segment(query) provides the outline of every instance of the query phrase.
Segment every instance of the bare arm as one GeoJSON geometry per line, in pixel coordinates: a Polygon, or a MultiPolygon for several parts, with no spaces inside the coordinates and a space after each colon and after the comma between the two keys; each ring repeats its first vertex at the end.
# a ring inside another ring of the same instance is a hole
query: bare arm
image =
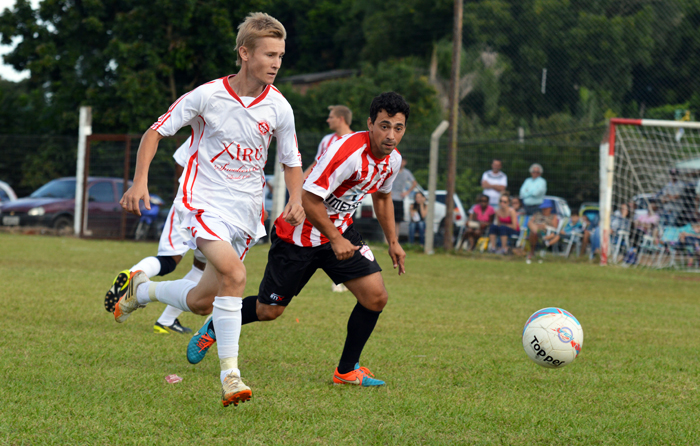
{"type": "Polygon", "coordinates": [[[427,215],[427,204],[425,203],[421,203],[419,206],[419,212],[422,218],[425,218],[427,215]]]}
{"type": "Polygon", "coordinates": [[[325,206],[323,202],[323,198],[305,190],[302,190],[302,202],[306,217],[321,233],[329,239],[332,248],[338,260],[345,260],[351,258],[360,247],[354,245],[348,240],[342,236],[338,230],[333,224],[328,216],[325,206]]]}
{"type": "Polygon", "coordinates": [[[137,155],[133,184],[124,194],[120,202],[121,206],[129,212],[140,216],[139,203],[142,199],[146,208],[150,210],[150,197],[148,191],[148,174],[150,165],[156,153],[159,141],[164,137],[157,132],[149,128],[144,134],[141,140],[137,155]]]}
{"type": "Polygon", "coordinates": [[[404,251],[399,244],[395,226],[393,201],[390,193],[387,194],[375,191],[372,195],[374,209],[381,227],[389,244],[389,254],[393,262],[393,267],[398,269],[399,276],[405,273],[405,265],[404,263],[406,255],[404,251]]]}
{"type": "Polygon", "coordinates": [[[493,189],[499,192],[503,192],[506,188],[506,186],[502,185],[500,185],[492,184],[485,180],[484,179],[481,183],[481,187],[484,189],[493,189]]]}
{"type": "Polygon", "coordinates": [[[416,187],[417,183],[416,179],[415,181],[414,179],[411,185],[406,191],[402,193],[402,198],[404,198],[408,195],[409,195],[412,190],[416,187]]]}
{"type": "Polygon", "coordinates": [[[303,180],[303,175],[301,167],[290,167],[285,165],[284,174],[285,183],[290,195],[290,198],[284,209],[282,216],[286,221],[294,226],[297,226],[302,223],[306,217],[302,203],[301,193],[303,180]]]}
{"type": "Polygon", "coordinates": [[[518,229],[518,217],[516,212],[514,209],[510,208],[511,223],[509,226],[511,229],[516,230],[518,229]]]}

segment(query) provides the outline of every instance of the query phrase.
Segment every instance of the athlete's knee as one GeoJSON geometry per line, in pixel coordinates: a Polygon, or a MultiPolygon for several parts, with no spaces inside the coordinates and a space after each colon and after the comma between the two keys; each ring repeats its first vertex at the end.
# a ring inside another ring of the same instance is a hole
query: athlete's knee
{"type": "Polygon", "coordinates": [[[213,310],[213,304],[215,297],[213,293],[200,289],[194,288],[187,294],[187,305],[191,312],[198,315],[209,315],[213,310]]]}
{"type": "Polygon", "coordinates": [[[196,300],[198,301],[188,302],[188,306],[193,314],[204,316],[211,314],[213,310],[213,302],[210,300],[207,301],[203,300],[196,300]]]}
{"type": "Polygon", "coordinates": [[[213,305],[209,304],[211,305],[205,306],[207,305],[195,305],[194,308],[190,308],[192,313],[195,314],[202,316],[206,316],[211,314],[213,310],[213,305]]]}
{"type": "Polygon", "coordinates": [[[271,305],[263,304],[258,301],[256,307],[256,311],[259,321],[270,321],[275,319],[279,317],[284,311],[286,307],[277,305],[271,305]]]}
{"type": "Polygon", "coordinates": [[[222,271],[222,278],[224,286],[229,287],[244,288],[246,283],[246,271],[245,266],[241,265],[239,267],[231,268],[225,271],[222,271]]]}
{"type": "Polygon", "coordinates": [[[388,302],[388,293],[385,287],[383,286],[370,294],[360,303],[365,307],[373,311],[382,311],[388,302]]]}

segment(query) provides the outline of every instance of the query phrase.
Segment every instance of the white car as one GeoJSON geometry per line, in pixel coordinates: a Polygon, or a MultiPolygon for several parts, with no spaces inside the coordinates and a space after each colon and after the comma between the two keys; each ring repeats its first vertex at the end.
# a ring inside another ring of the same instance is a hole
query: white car
{"type": "Polygon", "coordinates": [[[0,207],[4,203],[17,200],[17,197],[14,191],[6,182],[0,181],[0,207]]]}
{"type": "MultiPolygon", "coordinates": [[[[358,230],[365,238],[375,240],[383,240],[383,232],[377,220],[374,212],[372,199],[370,195],[366,195],[353,215],[353,219],[358,230]]],[[[436,190],[436,201],[435,205],[433,230],[435,234],[435,246],[441,246],[444,235],[446,208],[445,204],[446,198],[446,190],[436,190]]],[[[398,232],[400,237],[408,235],[408,228],[410,216],[410,209],[415,200],[415,193],[420,192],[424,194],[427,203],[428,193],[421,186],[417,186],[408,196],[404,198],[404,221],[399,225],[398,232]]],[[[455,208],[453,216],[454,228],[453,234],[456,238],[460,228],[466,225],[467,216],[458,195],[454,194],[454,202],[455,208]]]]}

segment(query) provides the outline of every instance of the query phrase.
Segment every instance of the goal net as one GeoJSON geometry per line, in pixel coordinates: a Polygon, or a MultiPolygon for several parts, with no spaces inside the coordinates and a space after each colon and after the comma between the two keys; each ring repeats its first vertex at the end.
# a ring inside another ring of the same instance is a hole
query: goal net
{"type": "Polygon", "coordinates": [[[601,146],[600,244],[602,264],[617,264],[637,267],[670,268],[700,271],[700,216],[698,211],[700,188],[700,123],[675,121],[624,119],[611,119],[607,139],[601,146]]]}

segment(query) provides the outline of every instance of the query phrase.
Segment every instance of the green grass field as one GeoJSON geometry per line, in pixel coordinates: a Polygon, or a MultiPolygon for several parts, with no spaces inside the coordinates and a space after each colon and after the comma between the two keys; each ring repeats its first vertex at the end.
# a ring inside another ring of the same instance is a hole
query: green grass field
{"type": "MultiPolygon", "coordinates": [[[[103,309],[103,296],[115,273],[156,252],[156,244],[0,234],[0,347],[0,444],[19,445],[112,444],[395,445],[510,444],[595,445],[599,444],[684,445],[700,444],[699,416],[700,283],[696,276],[645,270],[627,270],[549,259],[542,264],[526,265],[523,261],[409,253],[406,276],[397,277],[383,246],[374,246],[391,298],[362,356],[363,363],[388,385],[375,389],[331,385],[332,375],[342,348],[347,318],[356,300],[348,293],[330,293],[330,280],[320,271],[279,320],[243,327],[240,363],[245,381],[254,391],[253,401],[225,409],[220,405],[219,363],[214,349],[198,367],[186,363],[187,336],[152,334],[152,325],[164,307],[154,303],[120,325],[103,309]],[[535,310],[556,305],[571,311],[581,321],[586,335],[582,353],[573,364],[558,370],[540,368],[527,358],[519,339],[524,322],[535,310]],[[179,384],[167,384],[163,378],[172,373],[185,378],[179,384]]],[[[248,282],[246,294],[255,294],[267,259],[267,246],[256,246],[247,257],[248,282]]],[[[180,278],[190,269],[190,254],[169,278],[180,278]]],[[[196,329],[204,318],[184,313],[182,323],[196,329]]]]}

